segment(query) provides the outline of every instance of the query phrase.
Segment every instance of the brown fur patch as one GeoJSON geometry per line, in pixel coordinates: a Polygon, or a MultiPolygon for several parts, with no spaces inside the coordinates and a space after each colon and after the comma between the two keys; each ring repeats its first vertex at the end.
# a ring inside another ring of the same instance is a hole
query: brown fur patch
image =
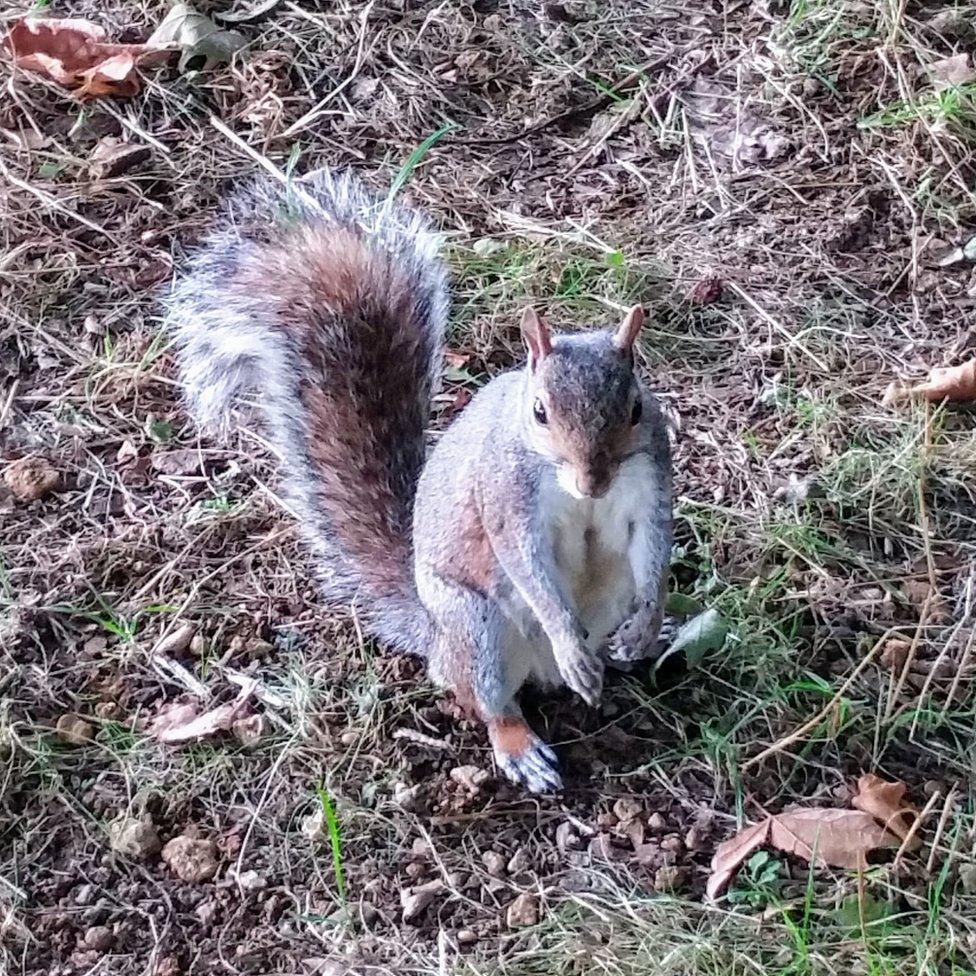
{"type": "Polygon", "coordinates": [[[423,448],[430,396],[429,364],[437,351],[424,347],[431,333],[422,319],[428,311],[418,307],[418,294],[394,257],[350,229],[314,225],[297,227],[277,245],[263,246],[242,262],[231,285],[236,292],[264,294],[275,302],[278,326],[303,346],[301,360],[305,368],[298,381],[308,429],[307,449],[315,470],[316,486],[341,552],[357,565],[370,596],[413,587],[410,542],[414,488],[423,463],[423,448]]]}
{"type": "Polygon", "coordinates": [[[493,745],[498,751],[514,758],[518,758],[530,748],[535,737],[529,725],[522,717],[515,716],[491,717],[487,722],[489,736],[493,745]]]}

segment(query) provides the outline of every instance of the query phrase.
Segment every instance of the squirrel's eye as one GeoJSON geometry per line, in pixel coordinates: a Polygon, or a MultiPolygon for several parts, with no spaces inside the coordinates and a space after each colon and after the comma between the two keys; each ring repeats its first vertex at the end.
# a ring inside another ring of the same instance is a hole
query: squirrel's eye
{"type": "Polygon", "coordinates": [[[635,403],[632,409],[631,420],[632,425],[637,425],[642,417],[642,411],[643,407],[642,402],[639,398],[635,403]]]}
{"type": "Polygon", "coordinates": [[[536,421],[541,425],[546,425],[548,421],[547,413],[544,405],[541,400],[537,398],[534,402],[533,409],[533,414],[536,421]]]}

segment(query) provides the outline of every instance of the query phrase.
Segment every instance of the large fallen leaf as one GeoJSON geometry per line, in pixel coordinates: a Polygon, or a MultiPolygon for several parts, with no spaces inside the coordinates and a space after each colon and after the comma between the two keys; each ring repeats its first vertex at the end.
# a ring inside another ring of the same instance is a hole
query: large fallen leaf
{"type": "MultiPolygon", "coordinates": [[[[905,842],[920,813],[911,802],[906,800],[907,786],[901,782],[888,782],[871,773],[860,776],[857,786],[858,791],[851,801],[855,808],[871,815],[884,824],[886,828],[905,842]]],[[[914,850],[921,846],[919,837],[912,837],[907,849],[914,850]]]]}
{"type": "Polygon", "coordinates": [[[175,45],[181,49],[179,64],[180,71],[186,71],[192,62],[202,58],[200,65],[192,65],[207,70],[218,64],[230,61],[234,53],[246,46],[247,40],[240,32],[220,28],[207,16],[200,13],[187,3],[176,3],[150,37],[148,43],[160,45],[175,45]]]}
{"type": "Polygon", "coordinates": [[[871,815],[862,811],[814,807],[786,812],[769,818],[741,832],[718,847],[711,863],[712,872],[706,886],[707,898],[714,899],[722,892],[749,856],[761,847],[770,847],[799,857],[819,867],[828,866],[862,870],[867,864],[867,855],[874,850],[899,847],[897,838],[874,820],[871,815]]]}
{"type": "Polygon", "coordinates": [[[107,95],[130,96],[140,91],[140,80],[136,71],[137,65],[161,63],[169,56],[169,50],[157,43],[129,44],[106,43],[106,31],[97,25],[81,19],[50,19],[27,17],[13,23],[4,42],[19,67],[44,75],[69,88],[75,96],[83,99],[107,95]]]}
{"type": "Polygon", "coordinates": [[[912,392],[930,401],[940,401],[944,399],[960,402],[976,400],[976,358],[959,366],[944,368],[932,368],[927,382],[915,385],[912,392]]]}

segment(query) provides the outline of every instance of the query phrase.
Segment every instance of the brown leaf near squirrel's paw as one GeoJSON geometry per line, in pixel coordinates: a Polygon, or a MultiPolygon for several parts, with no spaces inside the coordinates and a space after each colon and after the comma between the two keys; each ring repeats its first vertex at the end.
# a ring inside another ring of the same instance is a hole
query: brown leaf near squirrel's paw
{"type": "Polygon", "coordinates": [[[893,834],[876,822],[874,814],[863,811],[813,807],[789,811],[773,816],[744,830],[718,847],[711,863],[712,872],[706,886],[707,898],[714,899],[722,892],[752,853],[763,847],[770,847],[798,857],[817,866],[829,866],[852,869],[863,869],[867,863],[867,855],[878,848],[898,848],[899,842],[893,834]]]}
{"type": "Polygon", "coordinates": [[[927,381],[913,387],[913,393],[927,400],[937,402],[945,399],[957,402],[966,402],[976,400],[976,357],[962,365],[944,368],[933,368],[927,381]]]}

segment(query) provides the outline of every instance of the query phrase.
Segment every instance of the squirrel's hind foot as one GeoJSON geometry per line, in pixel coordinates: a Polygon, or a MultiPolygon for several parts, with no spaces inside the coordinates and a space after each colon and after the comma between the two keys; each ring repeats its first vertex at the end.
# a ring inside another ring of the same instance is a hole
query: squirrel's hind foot
{"type": "Polygon", "coordinates": [[[564,788],[558,769],[558,761],[553,750],[534,734],[522,716],[508,715],[488,720],[488,731],[497,765],[509,780],[536,793],[556,792],[564,788]]]}

